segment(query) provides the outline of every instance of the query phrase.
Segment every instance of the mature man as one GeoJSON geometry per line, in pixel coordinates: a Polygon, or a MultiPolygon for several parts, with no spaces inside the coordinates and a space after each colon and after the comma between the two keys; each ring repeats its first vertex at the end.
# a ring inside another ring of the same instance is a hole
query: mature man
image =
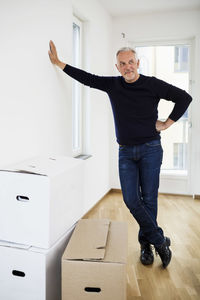
{"type": "Polygon", "coordinates": [[[141,251],[140,260],[145,265],[152,264],[154,259],[151,244],[154,246],[161,259],[163,267],[166,268],[171,259],[170,239],[164,236],[163,230],[157,225],[157,203],[160,168],[162,161],[163,150],[160,141],[160,131],[165,130],[181,117],[186,110],[192,100],[191,96],[184,91],[176,87],[154,77],[145,76],[138,73],[139,61],[136,53],[134,49],[126,47],[119,50],[116,55],[117,59],[116,67],[122,76],[107,77],[103,76],[97,76],[71,66],[62,62],[58,59],[57,52],[54,43],[50,40],[50,48],[49,55],[51,62],[59,67],[67,74],[85,85],[104,91],[108,94],[113,111],[117,141],[119,145],[119,175],[124,201],[133,216],[139,224],[139,228],[138,239],[141,246],[141,251]],[[165,122],[157,120],[158,116],[157,108],[160,99],[172,100],[175,104],[173,110],[165,122]]]}

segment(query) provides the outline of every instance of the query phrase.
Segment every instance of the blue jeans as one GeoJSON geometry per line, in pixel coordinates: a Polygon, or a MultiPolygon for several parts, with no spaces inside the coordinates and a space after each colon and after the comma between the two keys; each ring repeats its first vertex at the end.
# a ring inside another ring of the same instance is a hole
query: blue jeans
{"type": "Polygon", "coordinates": [[[139,225],[140,229],[139,230],[138,239],[140,243],[145,243],[147,242],[157,247],[161,245],[164,241],[164,237],[163,230],[157,225],[157,203],[159,183],[160,168],[162,163],[163,152],[160,140],[153,140],[143,144],[131,146],[123,145],[119,145],[119,174],[122,191],[124,202],[139,225]]]}

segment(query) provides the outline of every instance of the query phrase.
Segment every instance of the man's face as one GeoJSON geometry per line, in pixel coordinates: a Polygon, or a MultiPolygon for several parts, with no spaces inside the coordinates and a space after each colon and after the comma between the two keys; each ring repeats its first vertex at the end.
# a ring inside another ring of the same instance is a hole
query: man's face
{"type": "Polygon", "coordinates": [[[126,82],[131,83],[135,81],[139,78],[139,75],[137,70],[139,66],[139,60],[137,61],[135,57],[135,54],[131,51],[123,51],[125,52],[120,52],[117,57],[117,62],[116,66],[118,70],[124,78],[126,82]]]}

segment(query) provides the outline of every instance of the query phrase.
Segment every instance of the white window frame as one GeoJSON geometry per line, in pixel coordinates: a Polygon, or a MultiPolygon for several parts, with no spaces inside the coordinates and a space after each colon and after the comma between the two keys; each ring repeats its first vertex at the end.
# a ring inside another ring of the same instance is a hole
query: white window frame
{"type": "MultiPolygon", "coordinates": [[[[82,154],[83,148],[82,143],[83,145],[83,110],[82,105],[83,97],[82,86],[78,81],[74,80],[73,79],[72,86],[72,153],[73,157],[75,157],[82,154]]],[[[73,16],[72,31],[73,29],[72,37],[73,41],[72,45],[73,45],[73,66],[81,69],[82,67],[82,39],[83,25],[80,19],[79,19],[75,16],[73,16]],[[74,39],[74,32],[73,25],[76,24],[79,28],[79,39],[75,42],[74,39]],[[78,48],[74,49],[75,44],[76,42],[78,44],[78,48]],[[75,52],[74,52],[75,49],[77,51],[75,52]]]]}
{"type": "MultiPolygon", "coordinates": [[[[194,151],[194,143],[192,139],[192,133],[190,128],[192,127],[192,110],[191,105],[188,109],[188,117],[189,127],[188,138],[189,144],[190,160],[188,155],[187,159],[187,163],[188,171],[187,173],[181,172],[183,171],[178,172],[174,170],[168,172],[163,170],[161,172],[161,192],[177,193],[176,186],[179,185],[179,182],[183,182],[182,186],[184,187],[180,194],[193,194],[193,186],[192,179],[194,172],[194,167],[195,163],[194,163],[192,155],[194,151]]],[[[190,45],[189,60],[189,92],[191,95],[194,88],[194,79],[193,81],[194,73],[193,74],[194,67],[194,63],[193,59],[194,57],[195,37],[188,38],[176,39],[159,39],[161,40],[147,39],[127,41],[127,45],[134,48],[140,46],[162,46],[167,45],[165,46],[178,45],[190,45]]]]}

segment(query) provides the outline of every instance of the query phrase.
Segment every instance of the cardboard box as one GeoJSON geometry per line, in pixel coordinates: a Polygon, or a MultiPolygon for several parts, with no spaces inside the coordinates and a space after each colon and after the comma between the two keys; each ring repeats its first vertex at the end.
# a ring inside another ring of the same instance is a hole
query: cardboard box
{"type": "Polygon", "coordinates": [[[62,300],[80,300],[84,299],[89,300],[126,300],[126,266],[128,241],[127,234],[127,227],[126,223],[106,220],[83,219],[78,222],[68,245],[62,257],[62,300]]]}
{"type": "Polygon", "coordinates": [[[74,224],[59,240],[59,241],[48,250],[25,246],[17,244],[1,242],[0,249],[0,266],[1,270],[0,275],[0,300],[61,300],[61,257],[74,229],[74,224]]]}
{"type": "Polygon", "coordinates": [[[0,240],[10,241],[15,243],[24,244],[41,248],[50,248],[60,237],[65,231],[82,217],[83,213],[83,170],[84,161],[69,157],[57,156],[59,157],[39,157],[28,160],[18,164],[12,165],[0,171],[0,240]]]}

